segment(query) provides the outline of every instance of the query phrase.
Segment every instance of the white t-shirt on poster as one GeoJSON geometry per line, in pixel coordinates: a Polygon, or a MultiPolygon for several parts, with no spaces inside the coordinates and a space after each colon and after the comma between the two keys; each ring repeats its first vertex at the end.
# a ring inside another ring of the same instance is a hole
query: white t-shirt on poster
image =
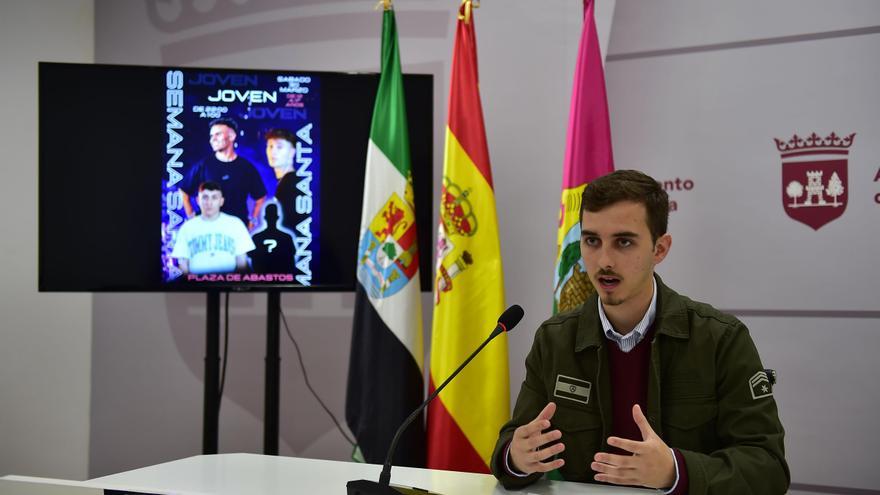
{"type": "Polygon", "coordinates": [[[172,257],[188,259],[189,265],[189,272],[194,274],[223,273],[235,272],[236,266],[236,257],[256,248],[243,222],[236,217],[221,212],[215,220],[207,221],[201,215],[193,218],[184,223],[178,232],[171,255],[172,257]]]}

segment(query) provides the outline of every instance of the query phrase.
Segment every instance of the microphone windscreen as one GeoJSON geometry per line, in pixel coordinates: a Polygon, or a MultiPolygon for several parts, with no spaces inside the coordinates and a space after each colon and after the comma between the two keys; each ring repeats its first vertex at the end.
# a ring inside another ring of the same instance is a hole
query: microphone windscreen
{"type": "Polygon", "coordinates": [[[498,322],[504,329],[507,332],[511,331],[521,320],[524,315],[524,311],[520,305],[512,305],[499,317],[498,322]]]}

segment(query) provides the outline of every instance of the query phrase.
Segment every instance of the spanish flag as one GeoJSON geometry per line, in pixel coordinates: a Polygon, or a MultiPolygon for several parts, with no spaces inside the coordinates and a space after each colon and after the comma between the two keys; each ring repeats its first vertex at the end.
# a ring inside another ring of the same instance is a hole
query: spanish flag
{"type": "MultiPolygon", "coordinates": [[[[419,270],[408,130],[394,11],[386,0],[382,31],[381,71],[372,120],[367,154],[358,261],[353,330],[346,401],[346,420],[358,442],[355,459],[382,464],[395,431],[404,420],[423,401],[423,348],[419,270]]],[[[404,433],[395,452],[394,464],[423,467],[425,456],[425,435],[422,421],[415,421],[404,433]]]]}
{"type": "Polygon", "coordinates": [[[557,242],[557,257],[554,275],[554,290],[553,307],[554,313],[573,309],[581,305],[594,290],[587,275],[580,253],[580,213],[582,192],[589,182],[614,170],[609,117],[602,61],[594,17],[594,0],[584,0],[584,19],[575,71],[567,136],[557,242]]]}
{"type": "MultiPolygon", "coordinates": [[[[450,375],[490,333],[504,308],[504,289],[494,192],[479,92],[474,19],[471,0],[464,0],[460,7],[453,55],[436,256],[429,386],[432,391],[450,375]]],[[[501,334],[487,346],[431,404],[428,413],[428,468],[488,473],[491,454],[500,428],[509,418],[509,389],[507,335],[501,334]]]]}

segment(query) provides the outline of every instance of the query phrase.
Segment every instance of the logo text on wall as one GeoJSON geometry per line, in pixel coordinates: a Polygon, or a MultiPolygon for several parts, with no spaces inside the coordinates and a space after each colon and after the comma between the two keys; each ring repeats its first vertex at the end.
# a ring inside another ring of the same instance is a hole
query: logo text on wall
{"type": "Polygon", "coordinates": [[[688,178],[682,179],[677,177],[673,179],[666,179],[658,181],[665,192],[666,191],[669,195],[669,207],[670,213],[678,211],[679,204],[677,199],[672,199],[675,198],[674,194],[678,192],[684,193],[693,191],[695,184],[693,179],[688,178]]]}
{"type": "Polygon", "coordinates": [[[803,138],[796,134],[786,141],[774,139],[782,161],[782,177],[781,186],[783,207],[788,216],[816,230],[841,216],[846,209],[848,197],[848,161],[849,149],[853,144],[855,133],[842,137],[833,132],[824,138],[815,133],[803,138]]]}

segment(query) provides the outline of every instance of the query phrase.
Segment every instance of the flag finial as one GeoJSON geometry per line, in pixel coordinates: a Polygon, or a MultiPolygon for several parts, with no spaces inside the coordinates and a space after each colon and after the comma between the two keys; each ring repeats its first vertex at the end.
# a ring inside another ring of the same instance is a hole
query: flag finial
{"type": "Polygon", "coordinates": [[[463,20],[466,24],[470,22],[470,19],[472,15],[472,8],[479,8],[480,4],[480,0],[462,0],[461,7],[460,7],[458,19],[463,20]]]}
{"type": "Polygon", "coordinates": [[[374,6],[374,10],[378,10],[381,6],[384,10],[391,10],[392,8],[392,0],[379,0],[375,7],[374,6]]]}

